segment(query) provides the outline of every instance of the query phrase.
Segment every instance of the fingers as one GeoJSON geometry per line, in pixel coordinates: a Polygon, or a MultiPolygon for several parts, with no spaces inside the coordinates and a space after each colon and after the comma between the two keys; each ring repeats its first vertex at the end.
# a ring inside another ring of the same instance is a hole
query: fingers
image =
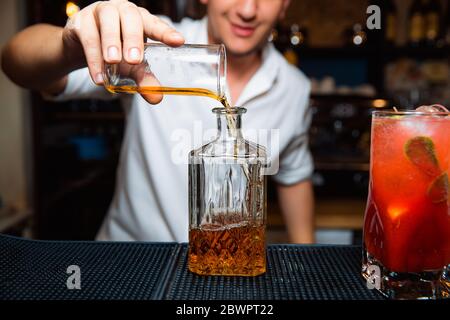
{"type": "MultiPolygon", "coordinates": [[[[102,70],[104,62],[115,64],[123,61],[132,65],[138,65],[142,62],[144,53],[144,35],[153,40],[161,42],[174,47],[182,45],[185,41],[182,35],[162,20],[151,14],[145,9],[125,0],[112,0],[93,3],[78,14],[75,23],[78,27],[73,31],[77,36],[82,46],[91,77],[96,84],[103,84],[102,70]]],[[[145,97],[150,103],[158,103],[163,96],[153,95],[153,98],[145,97]]],[[[159,85],[155,83],[147,83],[147,78],[142,78],[144,84],[159,85]]]]}
{"type": "Polygon", "coordinates": [[[86,11],[86,13],[77,17],[77,19],[83,19],[79,22],[83,25],[83,31],[78,33],[78,37],[82,45],[87,64],[89,69],[90,75],[93,81],[97,84],[102,84],[103,82],[102,72],[103,68],[103,57],[99,32],[97,28],[96,21],[92,11],[86,11]]]}
{"type": "Polygon", "coordinates": [[[120,36],[120,16],[115,6],[106,2],[102,2],[98,7],[96,11],[97,19],[99,25],[102,47],[102,51],[104,60],[108,63],[119,63],[122,59],[122,54],[120,36]]]}
{"type": "Polygon", "coordinates": [[[130,70],[125,70],[129,77],[134,80],[137,86],[141,90],[141,94],[144,99],[151,104],[157,104],[161,102],[163,98],[163,94],[158,92],[149,93],[150,87],[154,91],[161,87],[161,85],[157,78],[152,73],[148,71],[147,64],[145,63],[140,63],[142,64],[129,66],[130,70]]]}
{"type": "Polygon", "coordinates": [[[126,2],[119,4],[120,20],[123,43],[123,55],[126,61],[131,64],[137,64],[141,62],[143,58],[144,45],[143,44],[143,35],[144,33],[142,19],[138,9],[134,4],[126,2]]]}
{"type": "Polygon", "coordinates": [[[162,90],[161,84],[151,71],[146,61],[136,65],[132,65],[127,63],[124,61],[118,65],[118,72],[121,77],[132,80],[135,83],[130,85],[136,86],[137,90],[142,96],[145,100],[151,104],[157,104],[161,102],[163,98],[162,90]]]}
{"type": "Polygon", "coordinates": [[[151,39],[157,41],[161,42],[174,47],[182,45],[185,41],[184,37],[178,32],[173,28],[159,18],[149,13],[146,9],[142,8],[138,8],[143,22],[143,26],[145,35],[151,39]]]}

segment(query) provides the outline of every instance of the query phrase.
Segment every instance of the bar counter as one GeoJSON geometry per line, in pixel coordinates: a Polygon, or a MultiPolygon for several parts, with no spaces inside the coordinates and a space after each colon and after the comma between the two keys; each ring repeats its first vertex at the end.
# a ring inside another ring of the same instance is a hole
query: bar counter
{"type": "Polygon", "coordinates": [[[121,242],[36,241],[0,235],[0,300],[198,300],[380,300],[385,298],[376,291],[368,289],[364,280],[360,275],[361,247],[356,246],[292,245],[267,245],[267,272],[263,275],[255,277],[238,277],[200,276],[190,273],[187,269],[187,244],[167,243],[121,242]],[[72,266],[79,267],[80,290],[76,288],[69,289],[74,270],[72,266]]]}

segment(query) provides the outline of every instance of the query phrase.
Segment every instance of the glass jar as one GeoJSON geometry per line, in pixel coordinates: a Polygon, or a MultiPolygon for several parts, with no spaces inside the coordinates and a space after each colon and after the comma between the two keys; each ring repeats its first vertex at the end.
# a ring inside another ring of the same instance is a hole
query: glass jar
{"type": "Polygon", "coordinates": [[[105,88],[112,93],[123,93],[159,96],[163,94],[206,96],[221,101],[225,97],[226,75],[226,51],[224,45],[208,45],[188,44],[178,47],[171,47],[161,43],[144,43],[144,58],[140,64],[134,65],[128,64],[125,60],[116,64],[105,63],[103,75],[105,88]]]}
{"type": "Polygon", "coordinates": [[[255,276],[266,272],[266,247],[265,238],[266,216],[266,178],[264,170],[267,164],[266,148],[244,139],[241,130],[241,115],[247,111],[243,108],[217,108],[212,110],[217,116],[218,129],[216,139],[198,149],[191,151],[189,158],[189,270],[195,273],[203,275],[216,275],[255,276]]]}

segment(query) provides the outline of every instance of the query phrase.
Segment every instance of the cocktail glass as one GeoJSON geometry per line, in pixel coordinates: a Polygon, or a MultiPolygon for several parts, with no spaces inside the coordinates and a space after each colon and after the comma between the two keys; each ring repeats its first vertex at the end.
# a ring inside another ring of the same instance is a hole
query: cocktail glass
{"type": "Polygon", "coordinates": [[[372,123],[370,185],[364,225],[363,274],[371,288],[376,288],[386,296],[395,299],[431,299],[448,298],[450,294],[450,199],[449,195],[450,139],[450,112],[423,112],[411,111],[399,112],[377,111],[373,113],[372,123]]]}

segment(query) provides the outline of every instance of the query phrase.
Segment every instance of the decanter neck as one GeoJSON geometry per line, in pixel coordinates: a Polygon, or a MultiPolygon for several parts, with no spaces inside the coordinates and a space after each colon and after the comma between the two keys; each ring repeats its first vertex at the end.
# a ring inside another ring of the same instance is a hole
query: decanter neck
{"type": "Polygon", "coordinates": [[[212,110],[217,114],[217,122],[218,134],[217,132],[218,137],[222,139],[222,140],[226,140],[242,138],[241,125],[242,124],[241,120],[241,116],[246,110],[242,108],[232,108],[232,110],[227,110],[224,108],[220,108],[212,110]]]}

